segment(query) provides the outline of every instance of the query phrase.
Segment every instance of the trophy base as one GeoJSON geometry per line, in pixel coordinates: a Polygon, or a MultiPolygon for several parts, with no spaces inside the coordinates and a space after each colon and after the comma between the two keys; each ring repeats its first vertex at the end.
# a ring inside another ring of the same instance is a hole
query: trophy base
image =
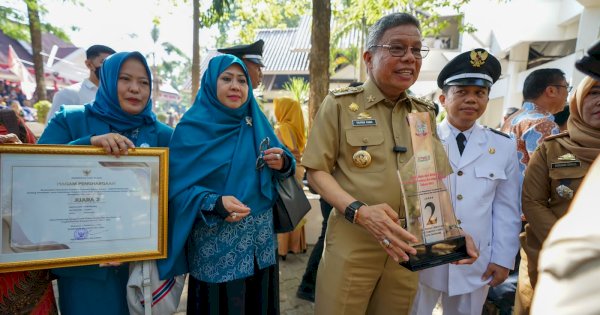
{"type": "Polygon", "coordinates": [[[433,267],[464,259],[470,256],[467,254],[466,241],[463,236],[453,238],[448,239],[435,243],[413,246],[417,251],[416,255],[409,255],[409,260],[401,263],[400,265],[412,271],[416,271],[433,267]]]}

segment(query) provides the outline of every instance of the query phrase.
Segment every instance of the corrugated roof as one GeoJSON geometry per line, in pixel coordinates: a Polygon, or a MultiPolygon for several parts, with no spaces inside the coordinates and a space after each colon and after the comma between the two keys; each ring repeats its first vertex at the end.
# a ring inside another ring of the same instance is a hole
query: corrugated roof
{"type": "MultiPolygon", "coordinates": [[[[295,43],[298,44],[298,28],[291,29],[276,29],[260,30],[257,35],[257,39],[263,39],[265,43],[263,55],[263,61],[266,67],[263,71],[266,74],[276,74],[280,73],[293,74],[308,74],[309,64],[309,51],[305,49],[293,49],[295,43]]],[[[310,42],[310,32],[308,36],[310,42]]]]}

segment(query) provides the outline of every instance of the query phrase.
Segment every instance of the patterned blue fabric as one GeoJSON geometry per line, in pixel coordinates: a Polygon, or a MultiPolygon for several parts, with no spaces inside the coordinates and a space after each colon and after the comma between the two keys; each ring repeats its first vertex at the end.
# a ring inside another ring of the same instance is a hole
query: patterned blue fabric
{"type": "Polygon", "coordinates": [[[255,167],[259,145],[264,139],[269,138],[271,146],[283,148],[290,161],[294,161],[292,155],[278,141],[270,124],[260,109],[249,88],[247,102],[237,109],[227,108],[217,100],[217,77],[234,63],[241,66],[249,83],[249,76],[242,61],[232,55],[222,55],[211,59],[202,79],[201,86],[193,106],[185,114],[177,126],[170,144],[169,231],[168,258],[157,262],[160,278],[165,278],[191,271],[199,280],[216,283],[222,279],[235,279],[247,277],[247,273],[218,262],[219,257],[233,257],[235,267],[248,260],[253,261],[255,254],[261,269],[275,263],[275,245],[271,210],[276,194],[275,178],[293,174],[295,164],[284,174],[264,167],[258,171],[255,167]],[[240,222],[228,223],[213,212],[215,200],[222,195],[232,195],[251,208],[251,214],[240,222]],[[251,245],[235,248],[236,254],[232,252],[233,248],[227,243],[233,239],[225,237],[233,232],[236,240],[253,240],[251,245]],[[194,238],[211,239],[215,242],[191,240],[187,260],[183,249],[191,233],[194,238]],[[217,269],[216,273],[203,273],[199,271],[205,265],[211,265],[217,269]],[[272,241],[260,242],[262,235],[270,235],[272,241]],[[263,251],[272,251],[273,255],[261,259],[263,251]],[[209,256],[200,253],[215,253],[209,256]]]}
{"type": "MultiPolygon", "coordinates": [[[[122,65],[127,59],[134,58],[140,61],[144,66],[148,74],[148,78],[151,79],[151,72],[143,55],[136,51],[134,52],[120,52],[112,55],[105,59],[101,69],[100,80],[100,85],[94,101],[85,105],[86,108],[100,119],[106,122],[113,128],[119,131],[123,131],[151,124],[156,121],[156,117],[152,110],[152,101],[149,97],[146,107],[141,113],[134,115],[129,114],[122,110],[119,102],[117,88],[119,73],[122,65]]],[[[149,79],[150,86],[150,91],[152,91],[152,80],[149,79]]]]}
{"type": "Polygon", "coordinates": [[[251,215],[237,224],[221,224],[210,227],[199,220],[194,227],[188,243],[188,259],[190,267],[190,274],[200,280],[213,283],[221,283],[254,275],[254,259],[255,257],[260,270],[275,264],[276,243],[273,235],[272,212],[268,211],[257,215],[251,215]]]}
{"type": "Polygon", "coordinates": [[[543,112],[537,109],[534,103],[530,102],[524,102],[522,108],[517,113],[513,115],[507,123],[502,127],[502,131],[508,134],[517,141],[517,151],[519,162],[519,166],[521,173],[521,179],[523,179],[525,170],[531,156],[537,147],[542,143],[544,138],[551,135],[556,134],[560,132],[558,125],[554,121],[554,116],[547,112],[543,112]]]}

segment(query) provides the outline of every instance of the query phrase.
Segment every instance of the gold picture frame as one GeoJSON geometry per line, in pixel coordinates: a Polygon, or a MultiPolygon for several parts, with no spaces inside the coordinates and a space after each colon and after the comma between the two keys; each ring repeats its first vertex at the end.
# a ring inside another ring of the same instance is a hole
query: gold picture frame
{"type": "Polygon", "coordinates": [[[0,144],[0,260],[0,273],[17,271],[100,264],[108,262],[123,262],[165,258],[167,254],[168,184],[168,148],[136,148],[117,158],[104,152],[102,148],[88,146],[0,144]]]}

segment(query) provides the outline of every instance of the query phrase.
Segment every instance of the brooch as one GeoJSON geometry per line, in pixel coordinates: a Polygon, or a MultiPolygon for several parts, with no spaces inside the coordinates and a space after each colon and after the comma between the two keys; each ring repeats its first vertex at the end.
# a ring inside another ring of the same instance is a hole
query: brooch
{"type": "Polygon", "coordinates": [[[556,187],[557,194],[561,197],[567,199],[572,199],[573,197],[573,190],[570,188],[564,185],[560,185],[556,187]]]}

